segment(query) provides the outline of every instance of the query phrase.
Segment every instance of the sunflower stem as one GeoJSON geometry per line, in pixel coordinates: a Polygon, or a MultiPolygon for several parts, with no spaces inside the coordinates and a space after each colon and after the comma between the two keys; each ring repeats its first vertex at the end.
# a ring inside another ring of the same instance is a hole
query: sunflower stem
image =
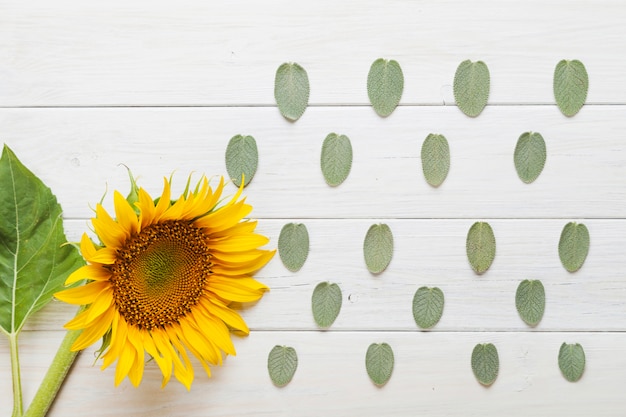
{"type": "MultiPolygon", "coordinates": [[[[44,417],[53,403],[75,359],[80,352],[70,350],[71,346],[81,333],[83,331],[77,330],[68,330],[66,334],[34,398],[23,417],[44,417]]],[[[77,314],[84,310],[82,307],[77,314]]]]}
{"type": "Polygon", "coordinates": [[[13,396],[13,408],[12,417],[21,417],[23,413],[23,405],[19,359],[18,344],[18,333],[12,333],[9,335],[10,347],[10,351],[12,374],[13,396]]]}

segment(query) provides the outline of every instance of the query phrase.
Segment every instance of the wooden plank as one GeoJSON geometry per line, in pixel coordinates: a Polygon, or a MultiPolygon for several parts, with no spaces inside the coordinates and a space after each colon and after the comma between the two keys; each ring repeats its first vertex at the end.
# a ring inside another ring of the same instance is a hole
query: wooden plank
{"type": "MultiPolygon", "coordinates": [[[[317,416],[322,415],[345,416],[416,415],[443,416],[526,416],[531,415],[622,416],[626,401],[623,394],[626,340],[625,333],[530,333],[452,332],[448,333],[398,332],[256,332],[245,338],[235,338],[238,356],[227,358],[223,367],[213,368],[213,377],[209,380],[198,365],[191,393],[174,381],[161,390],[161,377],[155,362],[147,362],[142,384],[135,390],[126,379],[118,388],[113,387],[114,367],[102,371],[94,363],[92,347],[82,354],[64,386],[49,416],[85,416],[85,410],[97,410],[99,416],[116,416],[120,414],[139,416],[168,415],[204,416],[208,415],[231,416],[317,416]],[[273,386],[267,374],[267,355],[275,344],[293,346],[298,352],[298,368],[292,382],[283,389],[273,386]],[[368,379],[364,363],[365,352],[370,343],[388,342],[394,351],[395,365],[391,379],[384,387],[378,388],[368,379]],[[500,370],[497,380],[490,388],[483,387],[474,379],[470,364],[471,351],[477,343],[494,343],[499,352],[500,370]],[[584,347],[587,361],[584,376],[576,383],[566,382],[558,367],[557,358],[560,345],[564,343],[579,343],[584,347]]],[[[60,342],[61,332],[26,332],[22,338],[23,383],[26,403],[30,402],[50,354],[50,347],[60,342]]],[[[10,378],[0,378],[0,414],[8,415],[10,408],[10,378]]],[[[8,361],[1,361],[0,374],[8,375],[8,361]]],[[[0,340],[0,355],[7,353],[6,339],[0,340]]]]}
{"type": "MultiPolygon", "coordinates": [[[[466,235],[474,220],[401,220],[391,219],[387,221],[394,235],[394,254],[388,269],[377,276],[367,272],[363,258],[362,242],[369,226],[378,220],[329,220],[295,219],[306,224],[310,237],[310,254],[303,268],[297,273],[289,272],[282,264],[278,255],[256,276],[272,290],[256,305],[246,306],[243,313],[251,328],[259,330],[317,330],[311,311],[311,295],[317,283],[327,281],[338,283],[343,293],[342,309],[330,331],[371,330],[418,331],[412,315],[412,300],[415,292],[420,286],[440,287],[445,295],[445,307],[441,322],[431,331],[510,331],[514,332],[587,331],[619,331],[626,328],[626,317],[623,313],[623,301],[626,296],[623,273],[626,268],[626,241],[626,220],[584,220],[591,237],[591,250],[583,267],[576,273],[568,273],[560,263],[557,247],[564,220],[488,220],[493,227],[497,243],[496,258],[490,269],[482,275],[476,275],[468,264],[465,248],[466,235]],[[540,324],[531,330],[519,317],[515,305],[515,291],[523,279],[540,279],[546,289],[546,312],[540,324]]],[[[73,316],[75,307],[54,302],[45,312],[36,316],[27,327],[31,330],[56,330],[73,316]]],[[[282,225],[292,220],[272,220],[261,220],[258,230],[272,239],[268,247],[275,248],[282,225]]],[[[69,239],[76,240],[88,229],[85,221],[66,221],[69,239]]]]}
{"type": "Polygon", "coordinates": [[[620,0],[493,2],[488,0],[419,2],[342,1],[324,0],[295,5],[287,1],[259,2],[252,0],[234,2],[162,1],[131,2],[115,0],[104,3],[64,0],[51,3],[45,0],[0,1],[0,106],[232,105],[237,104],[274,105],[273,84],[276,68],[285,61],[297,61],[307,70],[311,83],[310,104],[367,104],[366,81],[370,64],[379,57],[399,60],[406,78],[402,105],[453,103],[451,86],[457,65],[465,59],[482,60],[488,64],[492,76],[491,103],[553,103],[552,80],[554,69],[560,59],[580,59],[587,67],[591,81],[588,103],[625,103],[626,91],[620,59],[626,34],[626,10],[620,0]]]}
{"type": "Polygon", "coordinates": [[[224,156],[228,141],[236,134],[251,134],[256,138],[260,153],[258,172],[245,192],[255,209],[252,216],[263,218],[623,218],[626,201],[626,146],[622,132],[626,131],[626,106],[589,106],[572,120],[562,116],[554,106],[499,106],[488,109],[477,119],[468,118],[454,107],[403,107],[387,119],[379,118],[369,107],[313,107],[296,123],[287,123],[275,108],[81,109],[1,109],[0,116],[2,138],[57,194],[68,218],[88,218],[91,214],[90,206],[101,200],[107,189],[127,190],[128,178],[122,163],[131,168],[144,187],[156,195],[162,189],[162,178],[176,172],[176,182],[182,191],[188,173],[226,174],[224,156]],[[353,167],[347,180],[339,187],[326,186],[320,168],[320,156],[323,139],[332,131],[350,136],[354,152],[353,167]],[[534,183],[527,185],[518,178],[513,163],[513,154],[518,137],[525,131],[539,131],[546,140],[548,155],[545,169],[534,183]],[[448,138],[451,150],[451,168],[447,180],[438,188],[430,187],[423,178],[420,155],[421,144],[429,133],[442,133],[448,138]]]}

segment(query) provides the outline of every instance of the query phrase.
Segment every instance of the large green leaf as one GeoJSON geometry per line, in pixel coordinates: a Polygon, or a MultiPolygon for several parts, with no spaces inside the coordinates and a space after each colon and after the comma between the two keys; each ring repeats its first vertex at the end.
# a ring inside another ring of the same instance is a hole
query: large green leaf
{"type": "Polygon", "coordinates": [[[487,343],[483,344],[477,344],[473,350],[471,360],[471,364],[473,372],[476,378],[482,385],[489,386],[495,382],[499,372],[499,356],[496,347],[491,343],[487,343]]]}
{"type": "Polygon", "coordinates": [[[424,329],[428,329],[437,324],[442,316],[444,305],[444,295],[441,289],[435,287],[431,288],[427,287],[421,287],[416,292],[413,299],[413,304],[412,308],[415,321],[418,326],[424,329]]]}
{"type": "Polygon", "coordinates": [[[495,258],[496,244],[495,237],[491,226],[485,222],[477,222],[472,225],[467,236],[466,247],[467,255],[469,262],[476,273],[481,274],[488,270],[495,258]]]}
{"type": "Polygon", "coordinates": [[[564,342],[560,348],[558,356],[558,363],[564,377],[571,382],[576,382],[581,378],[584,372],[586,360],[583,347],[578,343],[572,344],[568,344],[564,342]]]}
{"type": "Polygon", "coordinates": [[[351,169],[353,156],[352,146],[350,140],[347,136],[334,133],[330,133],[325,139],[323,143],[321,155],[321,169],[326,182],[331,186],[338,186],[346,179],[351,169]]]}
{"type": "Polygon", "coordinates": [[[442,184],[448,174],[450,167],[450,151],[447,139],[442,134],[429,134],[423,143],[421,150],[422,169],[426,180],[432,187],[437,187],[442,184]]]}
{"type": "Polygon", "coordinates": [[[471,117],[475,117],[479,115],[487,104],[490,90],[490,74],[487,65],[481,61],[473,62],[469,60],[465,60],[459,64],[456,71],[453,86],[453,91],[456,103],[458,107],[462,112],[471,117]]]}
{"type": "Polygon", "coordinates": [[[64,281],[71,272],[83,264],[82,259],[73,245],[64,245],[66,241],[60,207],[50,189],[19,161],[15,154],[5,145],[0,160],[0,330],[10,335],[18,333],[30,315],[39,310],[50,301],[54,293],[62,289],[64,281]]]}
{"type": "Polygon", "coordinates": [[[228,144],[225,155],[226,168],[229,175],[235,186],[240,187],[243,174],[244,180],[244,187],[248,185],[254,176],[258,166],[258,151],[256,142],[253,136],[236,135],[231,138],[228,144]]]}
{"type": "Polygon", "coordinates": [[[337,283],[322,282],[315,287],[312,297],[312,310],[315,321],[320,327],[325,328],[330,327],[337,317],[341,309],[342,303],[342,293],[340,288],[337,283]]]}
{"type": "Polygon", "coordinates": [[[271,379],[277,386],[282,387],[288,384],[292,379],[296,371],[298,363],[297,353],[293,347],[276,345],[269,353],[267,365],[269,374],[271,379]]]}
{"type": "Polygon", "coordinates": [[[575,272],[581,268],[589,252],[590,240],[589,232],[587,228],[584,224],[579,224],[575,222],[570,222],[564,226],[560,237],[558,249],[560,260],[567,271],[571,272],[575,272]]]}
{"type": "Polygon", "coordinates": [[[393,235],[388,225],[384,224],[373,224],[368,230],[365,238],[363,247],[364,253],[364,258],[368,269],[371,273],[376,274],[383,272],[387,267],[392,259],[393,251],[393,235]]]}
{"type": "Polygon", "coordinates": [[[304,264],[308,256],[309,250],[309,236],[308,231],[305,225],[300,223],[288,223],[283,226],[280,233],[278,241],[278,250],[280,258],[287,269],[293,272],[297,272],[304,264]]]}
{"type": "Polygon", "coordinates": [[[520,316],[528,325],[533,326],[537,325],[542,319],[545,309],[545,290],[543,284],[538,280],[524,280],[518,286],[515,299],[516,307],[520,316]]]}
{"type": "Polygon", "coordinates": [[[394,356],[393,351],[390,345],[386,343],[376,344],[378,343],[372,343],[369,347],[366,353],[366,369],[371,381],[378,386],[384,385],[391,377],[394,366],[394,356]]]}

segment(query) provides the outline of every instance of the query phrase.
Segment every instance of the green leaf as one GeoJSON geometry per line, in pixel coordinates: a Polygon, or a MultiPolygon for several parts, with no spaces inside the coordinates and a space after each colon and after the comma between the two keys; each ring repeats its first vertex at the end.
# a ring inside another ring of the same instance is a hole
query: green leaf
{"type": "Polygon", "coordinates": [[[515,302],[518,313],[524,322],[531,326],[537,325],[542,319],[545,309],[545,290],[543,284],[538,280],[524,280],[519,285],[516,292],[515,302]]]}
{"type": "Polygon", "coordinates": [[[68,275],[84,263],[75,246],[67,245],[63,228],[62,211],[60,206],[49,188],[19,161],[15,154],[5,145],[0,160],[0,220],[0,294],[0,330],[9,335],[18,333],[28,318],[51,300],[54,293],[61,290],[68,275]]]}
{"type": "Polygon", "coordinates": [[[295,121],[302,116],[308,104],[310,89],[308,76],[303,67],[296,63],[283,63],[277,70],[275,78],[275,85],[274,94],[279,109],[282,115],[288,120],[295,121]]]}
{"type": "Polygon", "coordinates": [[[426,180],[432,187],[437,187],[443,183],[448,174],[450,166],[450,151],[447,139],[443,135],[437,134],[429,134],[423,143],[421,150],[422,169],[426,180]]]}
{"type": "Polygon", "coordinates": [[[583,348],[579,343],[571,344],[563,343],[560,348],[558,358],[559,367],[564,377],[571,382],[576,382],[581,378],[584,372],[586,360],[583,348]]]}
{"type": "Polygon", "coordinates": [[[388,225],[384,224],[374,224],[369,228],[365,237],[363,246],[365,262],[368,269],[371,273],[378,274],[385,270],[389,264],[391,260],[393,252],[393,235],[388,225]]]}
{"type": "Polygon", "coordinates": [[[236,135],[232,137],[228,144],[225,155],[226,169],[235,186],[240,187],[243,173],[244,176],[244,187],[248,185],[254,176],[256,172],[258,164],[258,151],[255,139],[251,136],[236,135]]]}
{"type": "Polygon", "coordinates": [[[489,386],[494,383],[498,375],[499,369],[499,357],[496,347],[490,343],[485,344],[477,344],[473,350],[471,360],[471,364],[473,372],[476,378],[482,385],[489,386]]]}
{"type": "Polygon", "coordinates": [[[590,238],[588,230],[584,224],[578,224],[574,222],[570,222],[564,226],[560,237],[558,250],[560,259],[566,270],[570,272],[575,272],[581,268],[588,254],[590,243],[590,238]]]}
{"type": "Polygon", "coordinates": [[[473,62],[469,60],[465,60],[458,65],[454,79],[453,90],[456,103],[460,110],[468,116],[475,117],[479,115],[487,104],[490,88],[490,74],[487,65],[481,61],[473,62]]]}
{"type": "Polygon", "coordinates": [[[279,255],[286,268],[293,272],[298,271],[304,264],[308,256],[309,250],[309,235],[305,225],[298,223],[288,223],[283,226],[279,235],[278,246],[279,255]]]}
{"type": "Polygon", "coordinates": [[[558,107],[564,115],[570,117],[575,115],[582,107],[586,100],[589,84],[588,75],[584,65],[579,60],[561,60],[557,65],[554,72],[553,86],[555,99],[558,107]]]}
{"type": "Polygon", "coordinates": [[[338,186],[346,179],[351,169],[353,155],[352,148],[349,138],[344,135],[338,135],[334,133],[330,133],[325,139],[322,147],[321,158],[321,169],[326,182],[331,186],[338,186]]]}
{"type": "Polygon", "coordinates": [[[292,347],[276,345],[270,352],[268,356],[268,363],[267,363],[269,375],[274,384],[280,387],[287,385],[292,379],[297,368],[298,360],[296,350],[292,347]]]}
{"type": "Polygon", "coordinates": [[[418,326],[424,329],[428,329],[431,328],[438,323],[442,315],[444,306],[444,293],[438,288],[421,287],[416,292],[413,299],[413,316],[415,321],[418,326]]]}
{"type": "Polygon", "coordinates": [[[366,370],[371,380],[378,386],[382,386],[390,379],[394,365],[394,355],[391,347],[386,343],[378,344],[373,342],[369,347],[366,354],[366,370]]]}
{"type": "Polygon", "coordinates": [[[472,225],[467,236],[466,247],[467,255],[470,265],[477,274],[481,274],[488,270],[492,263],[495,257],[496,245],[495,237],[491,226],[485,222],[477,222],[472,225]]]}
{"type": "Polygon", "coordinates": [[[390,115],[395,109],[399,103],[402,95],[404,84],[404,79],[402,69],[397,61],[380,58],[373,62],[368,73],[367,87],[369,99],[374,109],[380,116],[385,117],[390,115]]]}
{"type": "Polygon", "coordinates": [[[322,282],[315,287],[312,297],[312,310],[315,321],[321,328],[327,328],[331,326],[337,317],[341,309],[342,303],[342,295],[340,287],[336,283],[322,282]]]}
{"type": "Polygon", "coordinates": [[[540,174],[545,166],[546,158],[546,144],[541,134],[534,132],[524,132],[519,138],[514,153],[514,162],[517,173],[520,179],[525,183],[532,183],[540,174]]]}

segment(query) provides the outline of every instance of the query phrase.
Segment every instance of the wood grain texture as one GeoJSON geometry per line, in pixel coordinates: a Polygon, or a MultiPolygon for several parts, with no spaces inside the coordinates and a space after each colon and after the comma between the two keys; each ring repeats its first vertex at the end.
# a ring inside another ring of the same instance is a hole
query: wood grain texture
{"type": "Polygon", "coordinates": [[[625,103],[626,91],[621,63],[626,13],[620,0],[582,1],[556,1],[532,0],[521,2],[463,1],[346,1],[322,0],[298,4],[285,0],[270,1],[202,2],[196,0],[135,2],[115,0],[104,3],[73,0],[31,0],[25,1],[1,0],[0,5],[0,102],[1,106],[190,105],[274,104],[273,81],[276,69],[284,62],[297,62],[307,70],[311,85],[310,104],[368,104],[366,83],[369,67],[376,58],[396,59],[401,65],[406,79],[401,105],[453,103],[452,84],[456,68],[463,59],[484,60],[492,75],[490,103],[554,103],[552,80],[555,65],[562,59],[578,59],[584,63],[590,75],[589,103],[625,103]]]}
{"type": "Polygon", "coordinates": [[[563,116],[555,106],[490,106],[476,119],[467,117],[454,107],[403,107],[384,120],[368,107],[311,107],[297,123],[288,123],[275,108],[229,107],[225,108],[33,109],[1,109],[0,116],[2,139],[56,192],[67,218],[85,218],[91,215],[89,204],[100,201],[107,189],[128,189],[128,178],[124,164],[140,177],[140,184],[156,196],[162,188],[162,178],[175,172],[176,183],[181,191],[190,172],[225,175],[225,152],[229,139],[236,134],[250,134],[256,138],[259,155],[258,171],[245,192],[255,207],[253,217],[263,218],[622,218],[626,202],[626,146],[622,132],[626,131],[626,106],[587,106],[573,120],[563,116]],[[322,175],[320,157],[324,138],[331,132],[349,135],[353,149],[353,164],[349,177],[338,187],[328,187],[322,175]],[[513,156],[518,137],[526,131],[540,131],[546,142],[548,156],[544,170],[536,181],[529,185],[522,182],[515,171],[513,156]],[[442,133],[448,138],[451,154],[450,173],[439,188],[432,188],[423,177],[420,155],[421,144],[429,133],[442,133]]]}
{"type": "MultiPolygon", "coordinates": [[[[226,175],[225,152],[229,139],[238,134],[255,136],[259,153],[258,171],[245,192],[261,232],[271,238],[267,248],[275,248],[284,223],[305,222],[310,235],[310,254],[302,269],[294,274],[282,265],[278,255],[256,276],[272,289],[259,303],[242,306],[242,314],[253,331],[248,338],[234,338],[238,354],[207,378],[199,365],[191,393],[174,381],[162,390],[157,366],[149,361],[141,386],[135,390],[127,380],[115,389],[113,367],[101,373],[92,346],[82,353],[49,416],[357,416],[525,416],[529,415],[622,416],[626,407],[626,331],[626,140],[626,86],[623,79],[626,8],[621,0],[550,1],[315,1],[135,1],[83,2],[76,0],[0,0],[0,139],[55,192],[63,208],[68,239],[76,241],[88,228],[93,206],[105,195],[105,207],[111,209],[112,190],[128,190],[127,165],[153,197],[160,194],[163,178],[174,172],[175,189],[182,190],[188,174],[226,175]],[[491,73],[490,102],[478,118],[468,118],[453,104],[452,83],[457,64],[466,59],[485,61],[491,73]],[[378,117],[369,104],[366,85],[368,68],[376,58],[397,59],[406,81],[400,106],[387,118],[378,117]],[[287,122],[279,113],[273,96],[275,70],[284,62],[297,62],[307,70],[311,85],[310,106],[296,123],[287,122]],[[560,59],[580,59],[586,67],[591,82],[586,106],[573,118],[563,116],[553,101],[552,76],[560,59]],[[326,185],[319,165],[323,139],[332,132],[349,136],[353,149],[353,165],[347,180],[336,188],[326,185]],[[512,157],[520,134],[530,131],[542,133],[547,147],[546,167],[532,184],[524,184],[517,175],[512,157]],[[472,271],[464,251],[467,232],[475,221],[488,221],[493,228],[497,244],[494,264],[480,277],[472,271]],[[431,188],[423,177],[419,150],[429,133],[444,134],[450,145],[450,172],[441,187],[431,188]],[[361,246],[369,225],[382,222],[391,226],[395,249],[390,265],[382,274],[372,275],[366,269],[361,246]],[[572,275],[559,262],[558,241],[563,226],[572,220],[586,224],[591,236],[590,252],[582,268],[572,275]],[[342,311],[328,331],[318,330],[311,311],[312,290],[321,281],[337,282],[343,291],[342,311]],[[442,319],[431,331],[421,331],[413,321],[411,303],[415,290],[422,286],[439,286],[446,296],[442,319]],[[527,327],[515,310],[515,290],[523,279],[541,279],[546,291],[546,312],[535,328],[527,327]],[[268,353],[276,343],[294,346],[300,362],[292,383],[281,389],[272,384],[266,370],[268,353]],[[371,342],[391,344],[397,361],[390,383],[377,389],[365,373],[365,353],[371,342]],[[470,367],[471,350],[478,343],[495,343],[500,355],[500,374],[492,387],[484,388],[475,380],[470,367]],[[588,365],[580,382],[568,383],[557,368],[558,349],[563,342],[583,344],[588,365]]],[[[31,320],[20,337],[25,404],[31,401],[75,308],[54,300],[31,320]]],[[[0,416],[9,415],[12,406],[8,341],[0,336],[0,416]]]]}

